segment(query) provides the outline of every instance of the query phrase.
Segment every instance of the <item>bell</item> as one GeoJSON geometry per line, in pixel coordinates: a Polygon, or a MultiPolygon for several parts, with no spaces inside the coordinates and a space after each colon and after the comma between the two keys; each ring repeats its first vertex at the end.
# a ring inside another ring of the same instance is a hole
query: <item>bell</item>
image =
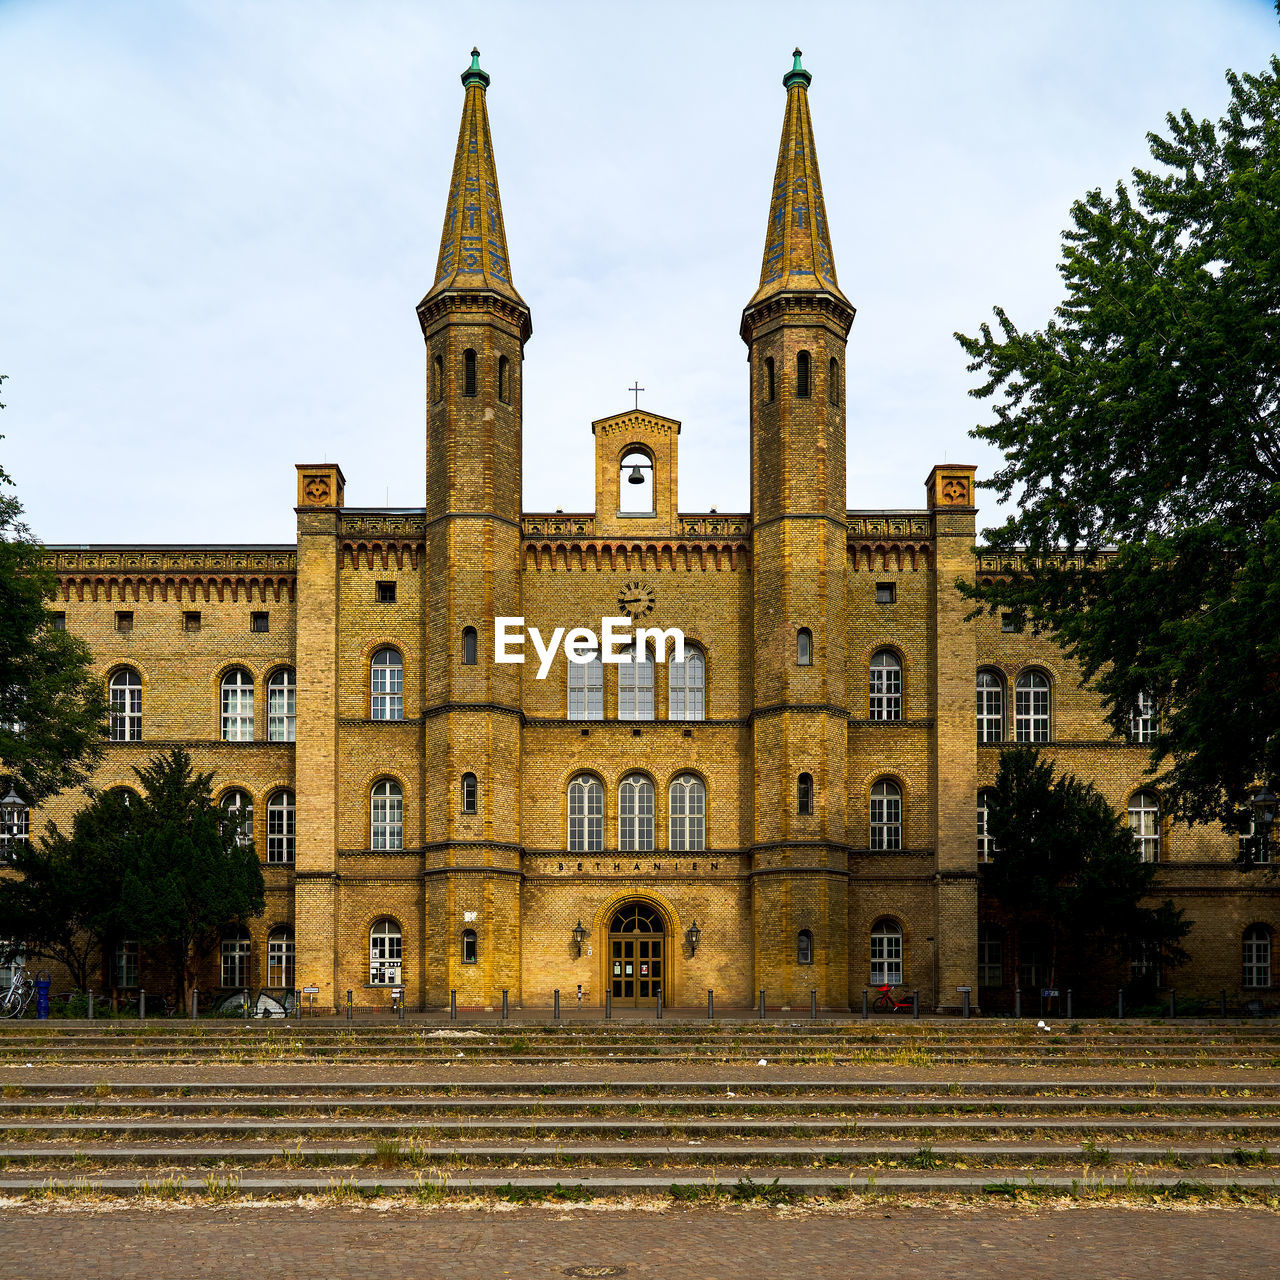
{"type": "Polygon", "coordinates": [[[644,484],[645,480],[640,465],[636,464],[632,468],[628,477],[628,483],[634,485],[644,484]]]}

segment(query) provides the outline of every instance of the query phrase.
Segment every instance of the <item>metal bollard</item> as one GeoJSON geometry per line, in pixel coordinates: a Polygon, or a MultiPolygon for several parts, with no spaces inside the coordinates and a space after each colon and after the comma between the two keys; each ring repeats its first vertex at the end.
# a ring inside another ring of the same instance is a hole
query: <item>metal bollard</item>
{"type": "Polygon", "coordinates": [[[811,988],[811,996],[810,1005],[811,1019],[817,1019],[817,992],[816,988],[811,988]]]}
{"type": "Polygon", "coordinates": [[[560,991],[558,988],[553,991],[553,1020],[560,1020],[560,991]]]}
{"type": "Polygon", "coordinates": [[[353,991],[349,988],[346,994],[346,1018],[349,1023],[353,1020],[353,991]]]}
{"type": "Polygon", "coordinates": [[[1073,1016],[1073,991],[1068,987],[1066,997],[1066,1017],[1070,1020],[1073,1016]]]}
{"type": "Polygon", "coordinates": [[[88,1019],[93,1020],[95,1016],[94,1011],[94,994],[91,988],[88,993],[88,1019]]]}
{"type": "Polygon", "coordinates": [[[293,1003],[294,1017],[300,1019],[302,1015],[301,992],[299,988],[293,987],[293,1003]]]}
{"type": "Polygon", "coordinates": [[[398,998],[398,1013],[399,1021],[403,1022],[405,1019],[405,993],[402,989],[398,998]]]}
{"type": "Polygon", "coordinates": [[[912,1015],[914,1019],[919,1019],[919,1012],[918,989],[914,989],[912,993],[912,1015]]]}
{"type": "Polygon", "coordinates": [[[869,998],[867,990],[864,988],[862,995],[862,1004],[861,1015],[864,1020],[868,1018],[869,1014],[869,998]]]}
{"type": "Polygon", "coordinates": [[[663,1005],[662,988],[658,985],[656,996],[656,1016],[657,1020],[661,1020],[663,1016],[663,1005]]]}
{"type": "Polygon", "coordinates": [[[457,1021],[457,993],[456,989],[451,989],[450,994],[450,1021],[457,1021]]]}
{"type": "Polygon", "coordinates": [[[251,1015],[250,991],[247,987],[244,992],[244,1017],[246,1021],[250,1019],[251,1015]]]}
{"type": "Polygon", "coordinates": [[[508,989],[504,988],[502,992],[502,1015],[503,1022],[507,1020],[509,1016],[508,989]]]}
{"type": "Polygon", "coordinates": [[[1220,989],[1220,1016],[1224,1019],[1227,1015],[1227,1008],[1226,993],[1225,989],[1220,989]]]}
{"type": "Polygon", "coordinates": [[[1021,1019],[1022,1013],[1021,988],[1018,985],[1015,989],[1015,1006],[1014,1015],[1015,1019],[1021,1019]]]}
{"type": "Polygon", "coordinates": [[[765,989],[761,988],[759,991],[759,1002],[758,1006],[759,1016],[762,1020],[766,1018],[765,989]]]}
{"type": "Polygon", "coordinates": [[[1176,1018],[1176,990],[1170,987],[1169,998],[1169,1015],[1170,1019],[1176,1018]]]}
{"type": "Polygon", "coordinates": [[[714,1019],[714,989],[707,989],[707,1016],[708,1020],[714,1019]]]}
{"type": "Polygon", "coordinates": [[[198,988],[193,986],[192,990],[190,1014],[191,1019],[194,1020],[198,1018],[198,988]]]}
{"type": "Polygon", "coordinates": [[[1124,1018],[1124,993],[1122,987],[1118,989],[1117,1016],[1120,1020],[1124,1018]]]}
{"type": "Polygon", "coordinates": [[[606,1020],[612,1019],[611,988],[606,988],[605,995],[605,1011],[604,1016],[606,1020]]]}
{"type": "Polygon", "coordinates": [[[969,1019],[971,1015],[970,1000],[970,993],[967,989],[962,992],[962,1015],[965,1020],[969,1019]]]}

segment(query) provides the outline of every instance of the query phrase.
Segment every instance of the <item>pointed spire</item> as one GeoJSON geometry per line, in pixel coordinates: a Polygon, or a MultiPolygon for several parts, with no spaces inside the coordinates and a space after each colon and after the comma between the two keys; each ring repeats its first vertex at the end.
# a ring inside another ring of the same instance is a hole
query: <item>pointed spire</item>
{"type": "Polygon", "coordinates": [[[831,294],[853,310],[839,287],[831,249],[808,102],[808,88],[813,77],[801,64],[801,50],[795,49],[793,67],[783,78],[787,100],[771,203],[759,286],[748,305],[748,309],[781,293],[820,292],[831,294]]]}
{"type": "Polygon", "coordinates": [[[442,293],[486,292],[505,298],[527,311],[527,307],[511,280],[508,253],[485,98],[490,76],[479,67],[479,50],[473,48],[471,66],[461,74],[465,97],[434,282],[423,300],[423,305],[442,293]]]}

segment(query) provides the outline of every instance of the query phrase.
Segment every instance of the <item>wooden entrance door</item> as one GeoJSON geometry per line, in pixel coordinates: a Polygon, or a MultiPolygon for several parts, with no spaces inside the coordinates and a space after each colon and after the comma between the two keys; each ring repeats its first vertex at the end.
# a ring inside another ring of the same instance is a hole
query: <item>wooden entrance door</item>
{"type": "Polygon", "coordinates": [[[626,1006],[637,1006],[655,1003],[664,981],[664,932],[662,919],[654,909],[642,903],[630,903],[615,913],[610,925],[609,954],[611,990],[614,1003],[626,1006]]]}

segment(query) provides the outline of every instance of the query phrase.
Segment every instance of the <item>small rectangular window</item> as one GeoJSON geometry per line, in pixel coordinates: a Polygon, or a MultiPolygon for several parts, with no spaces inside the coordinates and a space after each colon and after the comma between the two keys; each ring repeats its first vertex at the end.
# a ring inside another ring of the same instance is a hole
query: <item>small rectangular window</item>
{"type": "Polygon", "coordinates": [[[119,632],[128,632],[132,631],[134,622],[134,615],[133,611],[117,611],[115,615],[115,629],[119,632]]]}
{"type": "Polygon", "coordinates": [[[393,581],[380,581],[376,583],[377,595],[377,602],[385,604],[391,604],[396,602],[397,596],[397,584],[393,581]]]}
{"type": "Polygon", "coordinates": [[[55,612],[51,614],[51,626],[53,630],[66,631],[66,617],[65,612],[55,612]]]}
{"type": "Polygon", "coordinates": [[[1012,613],[1003,613],[1001,616],[1001,631],[1004,633],[1015,633],[1017,629],[1015,618],[1012,613]]]}
{"type": "Polygon", "coordinates": [[[202,616],[200,611],[184,611],[183,616],[183,630],[186,632],[199,632],[201,629],[202,616]]]}
{"type": "Polygon", "coordinates": [[[269,632],[269,612],[251,612],[251,632],[260,633],[265,633],[269,632]]]}
{"type": "Polygon", "coordinates": [[[881,605],[888,605],[896,602],[896,584],[892,582],[882,582],[876,584],[876,604],[881,605]]]}

